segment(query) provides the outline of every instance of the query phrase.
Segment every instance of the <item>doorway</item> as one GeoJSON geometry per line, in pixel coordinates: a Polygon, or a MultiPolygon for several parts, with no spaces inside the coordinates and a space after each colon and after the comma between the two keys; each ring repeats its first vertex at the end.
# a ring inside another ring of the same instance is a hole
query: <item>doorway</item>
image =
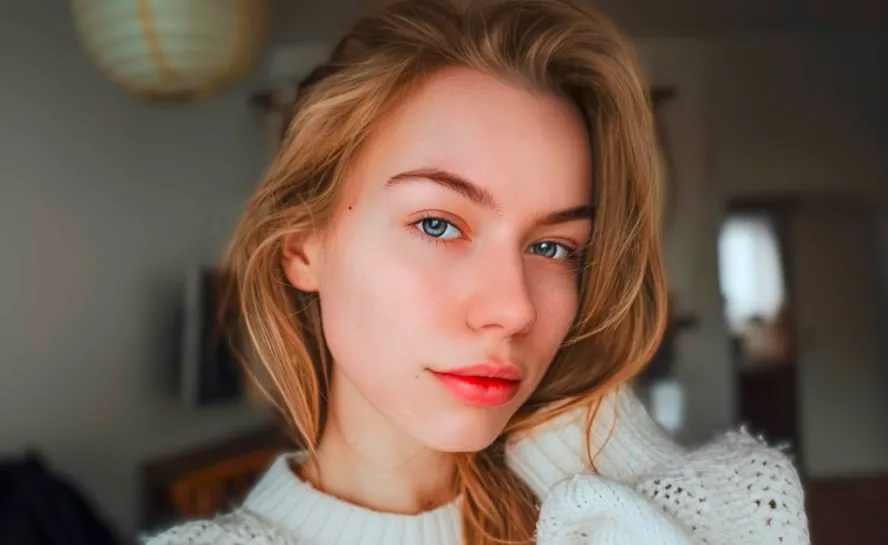
{"type": "Polygon", "coordinates": [[[788,252],[788,219],[791,201],[787,199],[759,199],[731,201],[719,235],[719,277],[730,341],[730,351],[735,379],[736,414],[740,422],[749,427],[752,432],[765,436],[769,442],[787,444],[798,459],[802,456],[798,409],[798,365],[792,282],[788,252]]]}
{"type": "Polygon", "coordinates": [[[881,309],[879,272],[880,252],[878,210],[863,198],[839,196],[742,199],[730,203],[719,239],[720,278],[727,322],[731,332],[738,419],[772,442],[787,442],[804,476],[812,480],[842,476],[888,473],[888,404],[880,374],[888,365],[880,332],[881,309]]]}

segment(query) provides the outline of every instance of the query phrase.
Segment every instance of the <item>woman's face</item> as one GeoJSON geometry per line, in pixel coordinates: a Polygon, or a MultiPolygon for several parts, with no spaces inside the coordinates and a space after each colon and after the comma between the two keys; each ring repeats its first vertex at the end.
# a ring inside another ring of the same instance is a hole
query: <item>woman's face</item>
{"type": "Polygon", "coordinates": [[[387,427],[378,434],[401,434],[441,453],[477,451],[489,445],[537,387],[573,321],[578,307],[577,253],[590,236],[591,167],[590,146],[581,118],[568,104],[554,97],[534,93],[468,69],[447,69],[424,80],[376,130],[348,174],[338,215],[326,235],[285,251],[285,270],[296,288],[319,293],[324,331],[334,362],[330,406],[332,419],[362,427],[387,427]]]}

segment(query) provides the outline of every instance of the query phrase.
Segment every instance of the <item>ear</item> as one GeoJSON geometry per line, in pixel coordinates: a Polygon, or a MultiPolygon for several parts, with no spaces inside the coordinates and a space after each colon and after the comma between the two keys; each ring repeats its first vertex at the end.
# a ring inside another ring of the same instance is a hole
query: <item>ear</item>
{"type": "Polygon", "coordinates": [[[322,264],[322,249],[320,235],[316,233],[306,235],[298,235],[294,234],[288,235],[283,239],[282,266],[284,273],[291,285],[304,292],[316,292],[319,288],[320,271],[322,264]]]}

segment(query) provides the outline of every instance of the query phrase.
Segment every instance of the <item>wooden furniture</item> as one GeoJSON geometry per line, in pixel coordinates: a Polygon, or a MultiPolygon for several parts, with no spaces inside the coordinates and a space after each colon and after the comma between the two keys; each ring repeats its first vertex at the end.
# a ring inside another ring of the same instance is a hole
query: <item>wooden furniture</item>
{"type": "Polygon", "coordinates": [[[864,475],[852,477],[839,477],[810,479],[805,484],[807,500],[807,510],[811,531],[812,545],[885,545],[888,541],[888,474],[880,475],[864,475]]]}
{"type": "Polygon", "coordinates": [[[143,464],[140,475],[143,495],[142,517],[142,528],[151,528],[170,524],[183,519],[204,518],[230,509],[241,502],[244,496],[278,453],[295,449],[295,445],[277,427],[270,427],[233,438],[202,445],[196,448],[150,460],[143,464]]]}

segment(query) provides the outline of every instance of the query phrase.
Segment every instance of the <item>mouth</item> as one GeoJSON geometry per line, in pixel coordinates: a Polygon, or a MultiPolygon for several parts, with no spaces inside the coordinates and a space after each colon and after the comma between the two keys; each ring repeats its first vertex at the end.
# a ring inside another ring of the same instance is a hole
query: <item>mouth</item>
{"type": "Polygon", "coordinates": [[[518,392],[521,381],[523,377],[519,368],[509,364],[503,364],[484,363],[465,367],[439,371],[431,370],[432,374],[457,397],[469,404],[487,406],[498,406],[506,404],[513,399],[518,392]]]}

